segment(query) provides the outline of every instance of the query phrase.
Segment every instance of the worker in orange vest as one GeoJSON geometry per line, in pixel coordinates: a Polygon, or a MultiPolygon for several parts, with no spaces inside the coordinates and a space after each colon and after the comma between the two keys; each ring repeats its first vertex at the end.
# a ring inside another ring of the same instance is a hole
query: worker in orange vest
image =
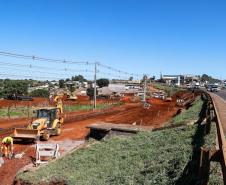
{"type": "Polygon", "coordinates": [[[5,157],[10,159],[13,155],[13,138],[11,137],[6,137],[2,140],[1,153],[3,153],[5,157]]]}

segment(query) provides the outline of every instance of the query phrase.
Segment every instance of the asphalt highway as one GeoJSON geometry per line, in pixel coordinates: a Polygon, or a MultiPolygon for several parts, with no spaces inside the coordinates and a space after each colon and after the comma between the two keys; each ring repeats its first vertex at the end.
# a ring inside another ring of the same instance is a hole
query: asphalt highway
{"type": "Polygon", "coordinates": [[[221,90],[215,93],[216,94],[225,100],[226,100],[226,90],[224,89],[225,90],[221,90]]]}

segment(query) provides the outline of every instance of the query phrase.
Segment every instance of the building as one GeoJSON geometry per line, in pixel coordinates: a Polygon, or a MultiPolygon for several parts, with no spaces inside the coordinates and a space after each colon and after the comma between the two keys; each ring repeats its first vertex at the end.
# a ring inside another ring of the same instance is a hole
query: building
{"type": "Polygon", "coordinates": [[[180,86],[180,85],[184,84],[184,76],[182,75],[161,75],[161,80],[170,85],[176,85],[180,86]]]}
{"type": "Polygon", "coordinates": [[[109,84],[109,86],[107,87],[98,88],[98,95],[108,96],[113,95],[119,95],[123,94],[126,90],[126,86],[122,84],[109,84]]]}

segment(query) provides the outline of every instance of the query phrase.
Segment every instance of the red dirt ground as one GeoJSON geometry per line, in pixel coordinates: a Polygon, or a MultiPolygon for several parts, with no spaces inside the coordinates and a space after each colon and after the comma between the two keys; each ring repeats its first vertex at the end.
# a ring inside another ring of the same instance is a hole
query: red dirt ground
{"type": "MultiPolygon", "coordinates": [[[[119,124],[120,123],[131,124],[135,122],[140,125],[150,126],[156,128],[161,126],[175,115],[179,109],[176,105],[176,101],[174,97],[172,102],[164,102],[158,99],[152,99],[149,101],[151,105],[150,109],[144,109],[141,103],[131,103],[116,107],[111,108],[113,109],[102,111],[83,111],[67,113],[63,127],[63,131],[61,135],[56,137],[52,137],[51,140],[64,140],[69,139],[73,140],[84,139],[90,131],[85,127],[90,124],[103,122],[107,122],[119,124]]],[[[34,148],[28,145],[15,144],[15,153],[20,153],[26,150],[25,155],[22,159],[18,159],[6,160],[4,165],[0,169],[0,185],[11,185],[16,174],[16,172],[24,166],[31,162],[31,157],[34,157],[34,148]]],[[[11,120],[0,120],[0,128],[12,128],[12,127],[25,125],[28,120],[24,119],[15,119],[11,120]]],[[[9,134],[8,133],[0,132],[0,140],[4,137],[9,134]]]]}
{"type": "Polygon", "coordinates": [[[14,107],[19,106],[38,106],[42,104],[47,104],[48,106],[48,99],[44,98],[33,98],[33,101],[27,101],[15,100],[11,100],[1,99],[0,102],[0,107],[1,107],[16,106],[14,107]]]}
{"type": "MultiPolygon", "coordinates": [[[[12,100],[0,99],[0,108],[7,107],[12,107],[27,106],[31,107],[32,106],[47,106],[51,104],[51,105],[55,105],[55,103],[49,101],[49,99],[45,98],[41,98],[35,97],[37,98],[33,98],[33,101],[28,101],[16,100],[12,100]]],[[[83,105],[89,104],[93,104],[93,101],[88,98],[90,97],[86,96],[78,96],[78,99],[74,101],[75,100],[69,100],[63,99],[63,104],[66,105],[80,104],[83,105]]],[[[116,101],[105,99],[97,99],[97,103],[111,103],[116,101]]]]}

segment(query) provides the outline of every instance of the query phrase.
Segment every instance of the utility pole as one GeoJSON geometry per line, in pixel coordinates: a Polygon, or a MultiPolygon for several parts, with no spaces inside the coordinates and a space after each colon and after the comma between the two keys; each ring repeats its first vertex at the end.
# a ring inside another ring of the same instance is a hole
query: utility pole
{"type": "Polygon", "coordinates": [[[94,76],[94,109],[96,109],[96,99],[97,93],[96,95],[97,89],[96,84],[96,80],[97,66],[97,62],[95,62],[94,76]]]}
{"type": "Polygon", "coordinates": [[[146,94],[147,80],[147,75],[144,75],[144,92],[143,101],[146,102],[146,94]]]}

